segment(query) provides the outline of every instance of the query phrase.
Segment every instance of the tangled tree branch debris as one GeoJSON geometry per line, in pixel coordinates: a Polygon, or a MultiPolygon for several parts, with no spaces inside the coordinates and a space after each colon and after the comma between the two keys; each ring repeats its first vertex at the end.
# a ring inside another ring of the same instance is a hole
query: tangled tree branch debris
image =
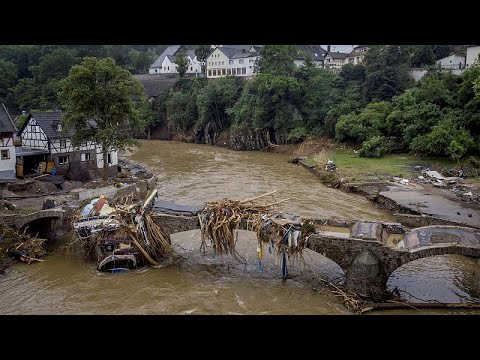
{"type": "Polygon", "coordinates": [[[199,216],[202,237],[201,250],[205,251],[209,240],[216,254],[224,254],[237,255],[235,248],[237,239],[234,231],[239,228],[241,222],[245,221],[257,235],[258,244],[257,249],[259,270],[262,268],[263,246],[268,243],[269,252],[275,251],[276,255],[281,257],[283,279],[288,276],[287,261],[298,258],[302,259],[302,251],[309,236],[316,231],[312,222],[303,220],[299,217],[281,213],[274,214],[273,207],[290,199],[285,199],[265,204],[261,204],[256,201],[274,194],[278,191],[274,191],[244,200],[231,200],[227,199],[208,203],[203,212],[199,216]]]}
{"type": "Polygon", "coordinates": [[[46,239],[39,238],[36,236],[29,235],[27,232],[27,228],[22,232],[20,232],[4,225],[0,225],[0,260],[4,257],[10,256],[25,263],[29,264],[33,262],[39,262],[44,261],[43,257],[48,253],[44,246],[46,239]]]}

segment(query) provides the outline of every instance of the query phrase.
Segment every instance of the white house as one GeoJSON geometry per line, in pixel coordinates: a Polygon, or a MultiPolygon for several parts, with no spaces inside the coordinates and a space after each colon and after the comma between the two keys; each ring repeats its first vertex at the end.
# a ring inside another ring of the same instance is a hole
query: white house
{"type": "Polygon", "coordinates": [[[217,78],[225,76],[234,76],[249,77],[254,75],[255,65],[259,55],[257,51],[258,46],[246,45],[225,45],[221,46],[217,46],[211,53],[206,60],[207,64],[207,78],[217,78]]]}
{"type": "Polygon", "coordinates": [[[344,64],[348,64],[349,63],[355,65],[360,64],[358,63],[363,63],[365,56],[369,49],[367,45],[359,45],[354,47],[352,51],[349,53],[344,62],[344,64]]]}
{"type": "MultiPolygon", "coordinates": [[[[56,111],[52,112],[34,112],[30,113],[24,124],[18,133],[22,140],[22,147],[19,162],[23,163],[23,171],[25,175],[36,170],[40,161],[53,161],[59,173],[63,173],[68,170],[71,162],[75,162],[78,165],[87,168],[103,168],[103,162],[102,147],[94,142],[89,142],[79,147],[74,148],[71,143],[71,138],[73,134],[73,130],[63,131],[61,122],[63,115],[61,111],[56,111]]],[[[108,151],[108,162],[110,166],[118,165],[118,155],[116,150],[108,151]]],[[[92,121],[90,125],[95,126],[95,122],[92,121]]]]}
{"type": "Polygon", "coordinates": [[[466,58],[466,66],[467,68],[471,66],[479,57],[480,51],[480,46],[469,46],[471,47],[467,47],[466,58]]]}
{"type": "Polygon", "coordinates": [[[16,161],[16,151],[14,143],[14,134],[16,130],[15,126],[5,105],[2,102],[0,105],[0,132],[1,136],[0,151],[0,180],[11,180],[15,179],[16,169],[15,171],[16,161]]]}
{"type": "Polygon", "coordinates": [[[186,73],[189,74],[201,74],[201,62],[197,58],[193,49],[189,49],[184,45],[173,45],[166,48],[153,64],[149,67],[149,74],[174,74],[178,73],[177,68],[175,61],[176,55],[181,52],[185,53],[189,62],[186,73]]]}
{"type": "Polygon", "coordinates": [[[452,69],[461,70],[465,68],[465,64],[466,60],[465,56],[459,55],[454,54],[441,59],[436,61],[436,64],[440,66],[443,69],[452,69]]]}

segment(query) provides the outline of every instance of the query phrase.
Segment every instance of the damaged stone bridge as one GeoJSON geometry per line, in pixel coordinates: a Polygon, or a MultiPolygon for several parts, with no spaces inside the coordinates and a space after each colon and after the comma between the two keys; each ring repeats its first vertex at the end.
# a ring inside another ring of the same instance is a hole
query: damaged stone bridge
{"type": "Polygon", "coordinates": [[[60,228],[65,215],[65,210],[60,207],[46,210],[37,211],[27,215],[15,214],[4,215],[0,217],[0,223],[10,226],[20,231],[27,229],[28,232],[32,234],[37,234],[42,238],[49,238],[54,230],[60,228]]]}
{"type": "MultiPolygon", "coordinates": [[[[383,300],[388,294],[386,288],[387,281],[393,271],[409,262],[426,257],[448,254],[457,254],[476,258],[480,258],[480,229],[454,226],[429,226],[417,228],[409,231],[398,223],[393,223],[358,221],[342,221],[330,219],[309,219],[315,224],[317,231],[308,238],[306,247],[332,260],[342,268],[345,274],[345,285],[347,289],[359,295],[377,300],[383,300]]],[[[190,215],[166,213],[156,210],[153,215],[154,221],[169,234],[191,230],[200,229],[199,217],[190,215]]],[[[240,228],[248,231],[246,223],[241,223],[240,228]]]]}

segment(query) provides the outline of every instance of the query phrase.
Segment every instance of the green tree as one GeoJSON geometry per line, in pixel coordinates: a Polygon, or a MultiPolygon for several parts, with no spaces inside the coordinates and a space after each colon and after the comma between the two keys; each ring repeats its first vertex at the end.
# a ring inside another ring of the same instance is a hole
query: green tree
{"type": "Polygon", "coordinates": [[[213,125],[213,130],[219,132],[230,125],[230,119],[226,110],[234,105],[238,98],[241,90],[241,80],[237,77],[224,77],[208,83],[199,93],[196,99],[196,102],[199,115],[200,124],[203,125],[210,123],[213,125]]]}
{"type": "Polygon", "coordinates": [[[296,67],[294,63],[295,57],[297,56],[298,52],[297,48],[293,45],[265,45],[260,52],[260,58],[256,64],[256,73],[284,76],[288,76],[289,77],[294,76],[296,67]]]}
{"type": "Polygon", "coordinates": [[[137,73],[142,74],[146,74],[148,71],[149,66],[153,63],[153,59],[154,57],[153,53],[149,52],[139,52],[137,59],[136,57],[135,68],[137,73]]]}
{"type": "Polygon", "coordinates": [[[176,68],[179,74],[180,78],[183,78],[188,68],[189,61],[187,57],[184,52],[180,52],[176,54],[175,60],[176,68]]]}
{"type": "Polygon", "coordinates": [[[409,73],[410,67],[410,56],[406,47],[398,45],[377,45],[372,47],[365,56],[366,70],[366,79],[365,88],[367,101],[376,101],[389,100],[393,97],[400,94],[407,88],[413,85],[413,79],[409,73]]]}
{"type": "Polygon", "coordinates": [[[205,75],[206,67],[206,60],[210,53],[211,53],[211,49],[210,45],[197,45],[195,48],[195,54],[197,58],[197,60],[201,63],[202,69],[202,73],[204,73],[205,75]]]}
{"type": "Polygon", "coordinates": [[[0,102],[6,102],[7,97],[11,89],[14,85],[17,77],[17,68],[15,64],[11,62],[0,59],[0,102]]]}
{"type": "Polygon", "coordinates": [[[434,51],[432,45],[413,45],[413,51],[411,57],[411,65],[414,67],[425,67],[423,66],[434,64],[435,60],[435,56],[434,51]]]}
{"type": "Polygon", "coordinates": [[[473,86],[473,88],[475,96],[476,99],[480,100],[480,75],[477,79],[472,82],[473,86]]]}
{"type": "Polygon", "coordinates": [[[75,132],[72,139],[72,145],[78,146],[88,141],[93,141],[100,145],[102,149],[104,167],[103,176],[105,182],[108,178],[108,152],[114,149],[122,150],[135,143],[131,135],[132,130],[139,127],[139,116],[133,99],[144,99],[145,95],[144,90],[140,82],[134,78],[128,71],[118,66],[112,58],[101,59],[87,57],[78,65],[73,66],[66,78],[62,80],[60,98],[65,107],[64,122],[66,128],[74,128],[75,132]],[[96,126],[91,126],[91,120],[96,121],[96,126]]]}

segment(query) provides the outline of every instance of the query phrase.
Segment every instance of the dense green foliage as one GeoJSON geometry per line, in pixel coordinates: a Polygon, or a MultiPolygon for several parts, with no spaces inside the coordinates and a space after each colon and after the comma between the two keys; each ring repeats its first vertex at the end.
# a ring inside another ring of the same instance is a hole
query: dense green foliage
{"type": "Polygon", "coordinates": [[[144,45],[0,45],[0,102],[4,102],[13,114],[18,113],[22,110],[29,111],[33,109],[42,110],[52,110],[61,108],[58,98],[59,81],[66,77],[71,67],[79,63],[83,57],[90,56],[101,58],[111,57],[115,60],[116,64],[128,70],[134,74],[142,74],[147,73],[149,67],[166,46],[162,45],[154,46],[144,45]]]}

